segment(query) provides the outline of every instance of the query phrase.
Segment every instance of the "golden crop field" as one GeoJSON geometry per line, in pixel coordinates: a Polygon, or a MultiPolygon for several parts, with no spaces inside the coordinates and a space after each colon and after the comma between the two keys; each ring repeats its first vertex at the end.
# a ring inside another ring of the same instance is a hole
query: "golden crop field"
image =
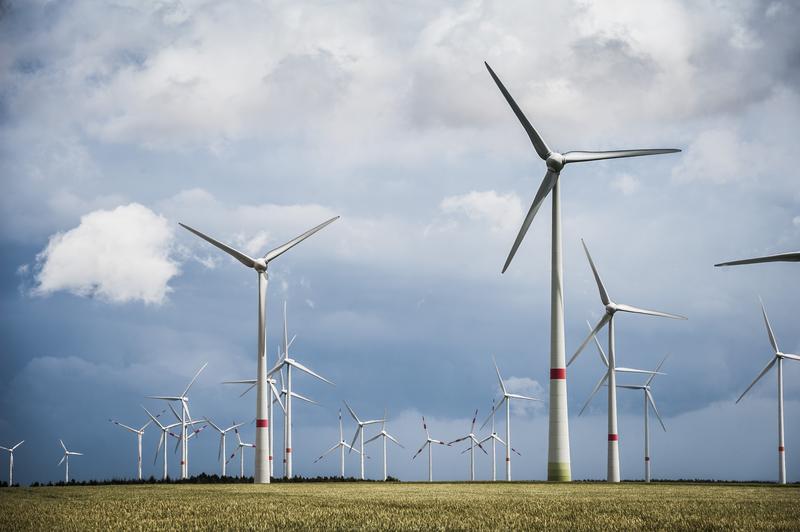
{"type": "Polygon", "coordinates": [[[0,489],[0,530],[243,529],[287,529],[498,530],[548,528],[576,530],[602,529],[757,530],[800,530],[800,490],[799,486],[743,485],[716,485],[669,483],[608,485],[603,483],[548,484],[544,483],[297,483],[264,485],[152,485],[0,489]]]}

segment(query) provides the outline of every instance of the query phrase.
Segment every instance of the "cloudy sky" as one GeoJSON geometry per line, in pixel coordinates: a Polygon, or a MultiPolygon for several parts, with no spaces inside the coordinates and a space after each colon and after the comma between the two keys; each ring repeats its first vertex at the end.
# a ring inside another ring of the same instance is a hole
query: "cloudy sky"
{"type": "MultiPolygon", "coordinates": [[[[87,455],[72,462],[77,479],[135,474],[135,440],[107,418],[138,426],[146,421],[140,406],[160,407],[145,394],[179,394],[199,365],[209,364],[191,392],[192,413],[224,423],[254,419],[254,399],[220,382],[255,375],[256,275],[176,225],[179,220],[258,255],[335,214],[342,219],[272,263],[269,291],[269,359],[275,360],[282,302],[286,299],[296,358],[337,383],[336,388],[299,375],[296,390],[323,403],[296,407],[295,472],[305,475],[334,474],[337,461],[310,462],[337,439],[336,414],[344,398],[365,418],[389,413],[389,428],[407,448],[391,450],[390,473],[408,480],[426,477],[426,460],[409,460],[424,439],[420,417],[424,413],[436,438],[453,439],[466,433],[474,409],[483,420],[498,389],[491,354],[516,391],[547,399],[549,336],[549,202],[545,204],[508,273],[499,272],[545,169],[484,67],[488,60],[551,147],[557,150],[677,147],[681,154],[569,166],[562,176],[567,352],[572,353],[602,309],[579,239],[586,239],[610,293],[617,301],[687,315],[687,323],[623,315],[616,326],[619,364],[649,368],[671,355],[653,389],[668,430],[653,432],[653,475],[658,478],[776,479],[776,374],[771,372],[738,406],[733,403],[772,355],[757,301],[763,297],[782,350],[799,352],[797,267],[788,263],[715,270],[722,259],[800,249],[800,197],[795,153],[800,112],[800,9],[794,2],[508,2],[413,2],[29,1],[0,1],[0,293],[0,445],[27,440],[16,454],[17,478],[23,483],[61,478],[59,438],[87,455]]],[[[576,414],[603,369],[591,350],[569,369],[573,478],[605,476],[605,402],[600,396],[581,418],[576,414]]],[[[515,479],[545,479],[547,436],[546,406],[515,410],[512,423],[515,479]]],[[[642,397],[619,392],[622,478],[642,476],[642,397]]],[[[788,480],[800,479],[800,364],[784,365],[788,480]]],[[[217,471],[217,437],[208,428],[191,446],[190,472],[217,471]]],[[[436,449],[436,478],[466,479],[468,460],[455,449],[436,449]]],[[[145,474],[161,472],[152,462],[157,432],[145,434],[145,474]]],[[[379,451],[374,448],[366,472],[379,475],[379,451]]],[[[481,455],[477,475],[487,477],[490,462],[481,455]]]]}

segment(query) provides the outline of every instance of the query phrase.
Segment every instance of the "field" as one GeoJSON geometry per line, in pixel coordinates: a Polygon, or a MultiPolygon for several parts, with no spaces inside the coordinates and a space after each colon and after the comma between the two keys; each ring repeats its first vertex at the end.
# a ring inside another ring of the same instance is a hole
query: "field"
{"type": "Polygon", "coordinates": [[[497,530],[547,528],[578,530],[597,529],[688,529],[800,530],[800,486],[720,485],[668,483],[607,485],[599,483],[557,484],[533,483],[438,483],[434,484],[404,483],[299,483],[264,486],[242,485],[153,485],[0,489],[0,530],[173,529],[376,529],[419,530],[424,529],[497,530]]]}

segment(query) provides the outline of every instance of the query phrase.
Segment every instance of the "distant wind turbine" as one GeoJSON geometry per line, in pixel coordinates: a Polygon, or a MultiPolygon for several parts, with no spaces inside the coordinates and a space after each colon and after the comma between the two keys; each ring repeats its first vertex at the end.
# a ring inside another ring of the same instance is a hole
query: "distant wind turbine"
{"type": "Polygon", "coordinates": [[[551,324],[549,426],[548,481],[569,481],[571,477],[567,404],[564,325],[562,250],[559,175],[566,164],[609,159],[655,155],[679,152],[679,149],[645,149],[610,151],[571,151],[560,153],[551,150],[531,124],[493,70],[485,63],[486,68],[526,132],[538,156],[545,162],[547,170],[504,265],[502,272],[506,271],[544,200],[552,192],[551,287],[551,324]]]}
{"type": "Polygon", "coordinates": [[[150,419],[157,424],[161,432],[153,463],[154,465],[157,461],[159,452],[163,444],[163,479],[168,480],[168,459],[167,461],[168,451],[167,439],[171,429],[181,425],[180,421],[168,425],[164,425],[143,406],[142,407],[150,418],[150,419]]]}
{"type": "Polygon", "coordinates": [[[459,438],[448,443],[450,445],[466,440],[469,440],[469,446],[467,449],[470,453],[470,471],[469,475],[470,481],[475,481],[474,450],[476,445],[486,454],[488,454],[482,446],[474,433],[478,410],[476,409],[472,420],[470,432],[465,436],[459,438]]]}
{"type": "Polygon", "coordinates": [[[0,446],[0,450],[3,450],[9,452],[9,477],[8,486],[13,488],[13,479],[14,457],[14,452],[19,446],[23,444],[25,440],[23,440],[18,443],[12,447],[8,448],[6,447],[0,446]]]}
{"type": "Polygon", "coordinates": [[[147,421],[143,426],[138,429],[136,429],[109,418],[109,422],[110,422],[123,428],[136,435],[137,439],[137,476],[138,480],[142,480],[142,437],[147,426],[149,426],[152,420],[147,421]]]}
{"type": "MultiPolygon", "coordinates": [[[[493,398],[492,403],[492,407],[490,416],[491,420],[491,434],[479,442],[481,444],[491,440],[492,444],[492,451],[491,455],[492,461],[492,480],[497,481],[496,454],[496,443],[498,442],[505,446],[507,444],[498,435],[495,428],[495,415],[496,411],[495,406],[495,401],[493,398]]],[[[512,451],[521,456],[519,452],[512,448],[512,451]]]]}
{"type": "Polygon", "coordinates": [[[272,469],[269,463],[269,440],[268,395],[266,348],[266,296],[268,281],[268,267],[270,262],[340,217],[336,216],[296,237],[288,242],[267,252],[263,257],[255,259],[182,223],[178,224],[197,236],[232,256],[245,266],[256,271],[258,276],[258,315],[257,388],[256,427],[256,441],[254,483],[269,483],[272,469]]]}
{"type": "Polygon", "coordinates": [[[441,445],[450,446],[450,444],[440,440],[431,438],[424,416],[422,416],[422,421],[426,436],[426,441],[412,457],[412,461],[424,450],[427,445],[428,449],[428,481],[433,482],[432,467],[433,467],[432,450],[433,444],[437,444],[441,445]]]}
{"type": "Polygon", "coordinates": [[[241,440],[241,438],[238,427],[234,429],[237,440],[237,446],[226,463],[232,461],[238,451],[240,454],[240,478],[244,478],[244,449],[248,447],[252,448],[256,448],[256,444],[250,443],[246,443],[241,440]]]}
{"type": "Polygon", "coordinates": [[[351,449],[360,454],[360,450],[354,449],[344,440],[342,418],[341,409],[339,409],[339,442],[326,451],[312,463],[316,463],[336,449],[340,449],[340,474],[341,478],[345,478],[345,449],[351,449]]]}
{"type": "Polygon", "coordinates": [[[397,439],[387,432],[385,428],[386,418],[386,410],[385,410],[380,432],[371,438],[364,442],[365,445],[382,437],[383,449],[383,480],[386,481],[388,477],[387,472],[387,439],[390,440],[401,448],[405,448],[397,439]]]}
{"type": "Polygon", "coordinates": [[[218,460],[220,460],[221,466],[221,476],[226,477],[226,436],[229,431],[237,429],[245,423],[238,423],[224,429],[217,425],[210,419],[206,416],[205,420],[220,434],[220,443],[218,453],[218,460]]]}
{"type": "Polygon", "coordinates": [[[69,456],[83,456],[83,453],[77,452],[73,452],[68,450],[62,440],[59,441],[64,451],[62,458],[58,463],[57,466],[59,466],[66,461],[65,468],[65,483],[69,483],[69,456]]]}
{"type": "Polygon", "coordinates": [[[367,420],[361,421],[353,410],[346,401],[343,401],[349,413],[356,423],[357,427],[350,445],[350,451],[353,450],[356,441],[360,434],[360,444],[358,450],[360,454],[360,479],[365,480],[365,466],[364,462],[365,456],[364,443],[365,445],[364,436],[364,427],[373,424],[379,423],[384,421],[383,419],[367,420]]]}

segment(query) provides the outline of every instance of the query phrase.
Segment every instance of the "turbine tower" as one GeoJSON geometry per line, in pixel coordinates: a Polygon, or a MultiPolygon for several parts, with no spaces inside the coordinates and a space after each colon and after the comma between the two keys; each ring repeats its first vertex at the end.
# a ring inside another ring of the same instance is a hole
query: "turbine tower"
{"type": "Polygon", "coordinates": [[[269,464],[269,441],[268,394],[266,348],[266,296],[268,281],[268,267],[270,262],[340,217],[336,216],[302,234],[286,243],[266,253],[263,257],[255,259],[180,222],[181,226],[233,257],[247,267],[255,270],[258,277],[258,301],[257,380],[256,433],[255,469],[254,478],[254,483],[269,483],[271,468],[269,464]]]}
{"type": "Polygon", "coordinates": [[[360,479],[365,480],[365,467],[364,460],[365,456],[364,445],[365,444],[364,437],[364,427],[381,422],[386,420],[381,419],[361,421],[351,407],[344,401],[343,401],[351,416],[357,422],[357,428],[351,443],[350,444],[350,451],[352,451],[355,444],[355,442],[359,435],[361,436],[360,441],[360,446],[358,450],[360,454],[360,479]]]}
{"type": "Polygon", "coordinates": [[[345,478],[345,455],[344,450],[347,449],[354,450],[360,454],[360,450],[354,449],[344,440],[341,410],[339,408],[339,435],[340,433],[339,442],[326,451],[312,463],[316,463],[329,454],[338,448],[340,451],[340,474],[341,478],[345,478]]]}
{"type": "Polygon", "coordinates": [[[19,446],[23,444],[25,440],[23,440],[18,443],[12,447],[8,448],[6,447],[0,446],[0,450],[3,450],[9,452],[9,479],[8,486],[13,488],[13,478],[14,456],[14,452],[19,446]]]}
{"type": "Polygon", "coordinates": [[[607,373],[608,393],[608,435],[607,482],[620,482],[620,476],[617,419],[615,341],[613,316],[618,311],[684,320],[687,319],[682,316],[638,308],[628,305],[615,303],[610,298],[599,276],[585,243],[581,240],[585,252],[594,276],[604,308],[604,315],[570,359],[567,365],[571,364],[580,354],[588,343],[604,326],[608,325],[608,369],[607,373]]]}
{"type": "Polygon", "coordinates": [[[182,425],[180,421],[169,425],[164,425],[143,406],[142,407],[153,422],[157,424],[161,432],[158,445],[156,451],[153,464],[157,463],[158,454],[163,444],[164,451],[163,454],[163,481],[168,479],[167,441],[167,436],[172,433],[169,431],[174,427],[182,425]]]}
{"type": "Polygon", "coordinates": [[[459,438],[448,443],[450,445],[466,440],[469,440],[469,447],[463,452],[470,451],[470,481],[475,481],[474,452],[475,444],[486,454],[488,455],[474,434],[475,430],[475,426],[478,410],[476,409],[472,420],[470,432],[465,436],[459,438]]]}
{"type": "Polygon", "coordinates": [[[64,451],[62,458],[58,463],[57,466],[59,466],[66,461],[65,468],[65,483],[68,484],[69,482],[69,456],[82,456],[84,453],[77,452],[73,452],[68,450],[62,440],[59,441],[64,451]]]}
{"type": "Polygon", "coordinates": [[[747,393],[773,366],[777,364],[778,394],[778,456],[779,478],[778,482],[781,484],[786,484],[785,448],[784,445],[784,410],[783,387],[783,360],[786,359],[800,361],[800,356],[781,352],[779,348],[765,310],[763,302],[761,302],[762,312],[770,343],[774,353],[770,360],[754,380],[741,395],[736,401],[737,405],[747,393]]]}
{"type": "Polygon", "coordinates": [[[237,440],[237,446],[226,463],[230,462],[235,457],[237,452],[241,453],[240,454],[240,478],[244,478],[244,449],[248,447],[257,448],[255,444],[250,443],[246,443],[241,440],[240,434],[237,426],[234,430],[237,440]]]}
{"type": "Polygon", "coordinates": [[[390,440],[403,449],[405,447],[390,434],[385,429],[386,410],[385,410],[380,432],[368,440],[364,442],[365,445],[379,438],[383,438],[383,480],[386,481],[388,477],[387,472],[387,439],[390,440]]]}
{"type": "Polygon", "coordinates": [[[312,376],[319,380],[335,386],[333,382],[321,376],[291,357],[288,351],[290,343],[288,339],[288,334],[286,310],[286,302],[284,302],[283,339],[283,352],[281,356],[274,367],[269,371],[268,376],[280,371],[285,367],[286,371],[285,420],[284,432],[285,442],[285,472],[286,478],[292,478],[293,474],[292,469],[292,401],[293,397],[297,397],[308,402],[316,403],[293,392],[292,385],[292,369],[295,368],[312,376]]]}
{"type": "Polygon", "coordinates": [[[506,406],[506,439],[505,443],[506,451],[506,456],[505,460],[506,466],[506,480],[511,481],[511,440],[510,417],[510,403],[512,399],[531,401],[542,401],[539,399],[517,394],[511,393],[506,389],[495,360],[493,356],[492,358],[498,379],[503,397],[492,410],[484,423],[480,426],[481,430],[494,416],[494,414],[505,402],[506,406]]]}
{"type": "Polygon", "coordinates": [[[228,431],[237,429],[245,423],[238,423],[224,429],[217,425],[210,419],[207,416],[205,419],[213,428],[219,432],[220,436],[220,444],[218,452],[218,460],[220,460],[221,466],[221,476],[226,477],[226,462],[225,457],[227,456],[226,449],[226,436],[228,431]]]}
{"type": "Polygon", "coordinates": [[[187,429],[189,425],[194,425],[190,414],[188,404],[189,400],[187,393],[198,377],[208,364],[207,361],[196,373],[193,378],[180,396],[147,396],[147,398],[165,400],[169,403],[174,402],[181,402],[181,414],[179,415],[172,409],[173,413],[177,417],[181,424],[181,431],[180,442],[182,443],[181,470],[181,478],[184,479],[188,478],[188,462],[187,429]]]}
{"type": "Polygon", "coordinates": [[[552,192],[551,284],[551,337],[550,362],[548,480],[557,481],[571,481],[567,402],[564,323],[562,250],[559,175],[566,164],[598,160],[673,153],[681,150],[674,149],[654,149],[590,152],[586,151],[572,151],[561,153],[552,151],[531,124],[493,70],[485,63],[490,74],[525,130],[538,156],[545,162],[547,170],[506,261],[502,271],[506,271],[540,207],[547,195],[552,192]]]}
{"type": "Polygon", "coordinates": [[[438,444],[447,446],[451,445],[443,441],[431,438],[427,426],[424,416],[422,418],[423,427],[426,434],[426,441],[416,453],[412,457],[412,461],[424,450],[427,445],[428,449],[428,481],[433,482],[432,467],[432,444],[438,444]]]}
{"type": "Polygon", "coordinates": [[[147,421],[141,428],[137,429],[130,427],[115,420],[109,419],[109,421],[123,428],[136,435],[137,439],[137,476],[138,480],[142,480],[142,437],[147,426],[149,426],[152,420],[147,421]]]}

